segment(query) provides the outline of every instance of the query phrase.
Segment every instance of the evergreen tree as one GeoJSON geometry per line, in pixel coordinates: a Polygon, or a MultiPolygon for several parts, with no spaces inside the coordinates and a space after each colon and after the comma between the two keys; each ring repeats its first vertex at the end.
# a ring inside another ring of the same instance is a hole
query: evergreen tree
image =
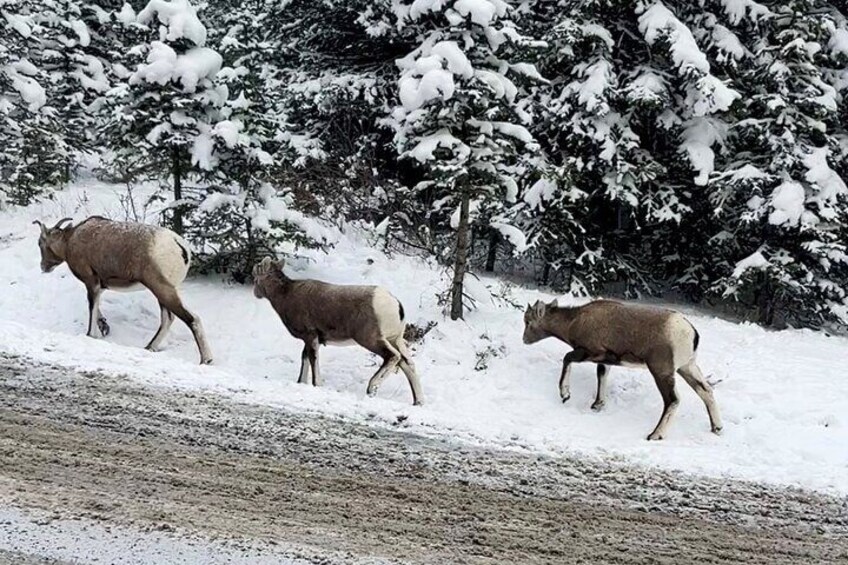
{"type": "Polygon", "coordinates": [[[726,141],[733,158],[717,180],[710,195],[722,228],[711,240],[721,269],[710,290],[757,307],[759,322],[769,325],[777,321],[817,326],[824,322],[848,322],[846,315],[848,284],[848,256],[846,252],[846,221],[848,217],[848,189],[837,171],[841,162],[844,167],[846,128],[844,105],[837,90],[840,85],[837,69],[843,69],[848,48],[844,16],[829,2],[798,0],[791,2],[763,2],[762,10],[737,13],[732,20],[745,56],[738,61],[738,86],[743,95],[744,111],[726,141]]]}
{"type": "Polygon", "coordinates": [[[173,199],[170,205],[170,225],[180,234],[184,229],[184,218],[187,212],[188,183],[200,173],[214,168],[218,160],[215,151],[216,145],[226,144],[231,128],[217,126],[229,94],[226,85],[215,80],[223,64],[222,56],[215,50],[207,46],[207,30],[199,18],[196,8],[187,0],[152,0],[137,15],[125,4],[117,19],[130,31],[126,35],[144,40],[128,49],[120,61],[113,61],[113,71],[123,82],[110,91],[109,103],[111,114],[104,133],[113,153],[113,167],[126,171],[132,177],[144,176],[169,180],[173,199]]]}
{"type": "Polygon", "coordinates": [[[205,191],[197,197],[186,235],[199,251],[201,269],[230,273],[239,283],[247,280],[253,266],[261,256],[275,253],[283,247],[291,251],[299,246],[316,247],[326,243],[322,232],[292,208],[293,200],[289,190],[275,188],[273,181],[284,129],[279,119],[275,102],[276,74],[266,60],[268,46],[260,33],[262,19],[255,16],[256,7],[238,3],[217,8],[227,8],[218,17],[216,36],[227,65],[218,76],[218,81],[227,86],[229,98],[219,112],[221,120],[213,128],[221,142],[215,146],[216,165],[200,175],[205,191]]]}
{"type": "Polygon", "coordinates": [[[60,117],[57,109],[49,104],[48,92],[49,76],[43,66],[45,45],[42,35],[44,31],[41,25],[43,7],[41,2],[26,0],[18,2],[0,2],[0,148],[0,193],[4,194],[3,200],[18,204],[27,204],[46,189],[61,184],[65,161],[63,157],[66,146],[60,133],[60,117]]]}
{"type": "MultiPolygon", "coordinates": [[[[426,178],[415,187],[415,192],[424,195],[423,201],[433,203],[426,213],[433,225],[455,229],[451,245],[442,252],[451,257],[453,276],[450,292],[450,314],[453,320],[464,316],[463,282],[468,266],[468,251],[472,225],[481,221],[501,231],[521,250],[524,246],[524,236],[510,221],[510,212],[519,191],[515,178],[521,164],[537,146],[524,124],[530,118],[523,111],[518,89],[509,75],[535,74],[530,66],[515,60],[515,50],[529,43],[508,18],[509,6],[497,0],[478,2],[392,2],[390,6],[397,28],[421,41],[420,46],[398,62],[401,73],[398,89],[400,104],[392,114],[399,152],[425,170],[426,178]]],[[[390,23],[385,19],[370,25],[389,29],[390,23]]]]}

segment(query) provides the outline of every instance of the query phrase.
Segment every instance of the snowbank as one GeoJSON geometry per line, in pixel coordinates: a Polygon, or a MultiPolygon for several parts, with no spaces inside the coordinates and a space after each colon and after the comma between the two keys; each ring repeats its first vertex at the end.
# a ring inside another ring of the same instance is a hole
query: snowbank
{"type": "MultiPolygon", "coordinates": [[[[113,330],[105,341],[84,337],[87,313],[83,287],[63,265],[47,276],[40,273],[35,218],[83,217],[94,212],[123,219],[119,187],[93,183],[59,193],[55,201],[0,213],[0,350],[66,366],[112,371],[149,384],[213,390],[244,401],[344,416],[381,425],[397,425],[448,439],[551,454],[575,452],[719,477],[732,477],[792,485],[848,494],[848,384],[844,369],[848,340],[810,331],[771,332],[750,324],[736,324],[688,311],[701,336],[700,360],[726,421],[723,436],[712,435],[702,402],[681,380],[677,384],[682,403],[665,442],[648,442],[644,439],[659,417],[662,401],[649,374],[638,369],[613,368],[607,407],[598,414],[590,410],[595,386],[594,367],[584,363],[574,368],[571,400],[563,406],[556,391],[564,345],[550,339],[530,347],[522,344],[522,310],[486,299],[466,322],[452,322],[441,317],[436,295],[446,284],[442,270],[410,258],[385,256],[370,242],[352,234],[341,235],[331,253],[307,252],[310,259],[290,259],[287,270],[294,277],[313,277],[339,283],[383,284],[401,299],[411,322],[439,322],[413,352],[425,391],[425,407],[412,408],[408,385],[401,374],[390,376],[375,399],[364,396],[367,380],[377,368],[377,359],[359,348],[329,347],[321,350],[325,386],[319,389],[296,384],[301,344],[287,334],[267,302],[254,299],[250,287],[232,286],[213,279],[193,279],[184,284],[185,303],[201,316],[215,354],[216,366],[200,367],[190,332],[177,322],[161,353],[150,353],[141,349],[158,327],[158,307],[150,293],[104,293],[102,308],[113,330]]],[[[476,286],[499,290],[519,305],[550,295],[483,278],[476,286]]]]}

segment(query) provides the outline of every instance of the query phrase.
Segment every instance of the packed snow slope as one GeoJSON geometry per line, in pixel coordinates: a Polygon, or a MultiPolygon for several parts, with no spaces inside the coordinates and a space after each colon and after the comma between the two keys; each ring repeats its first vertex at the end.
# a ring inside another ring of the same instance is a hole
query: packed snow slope
{"type": "MultiPolygon", "coordinates": [[[[553,454],[571,452],[719,477],[733,477],[848,494],[848,339],[802,330],[772,332],[751,324],[735,324],[683,308],[702,336],[698,360],[714,389],[725,422],[723,436],[711,435],[705,408],[694,392],[678,379],[681,404],[666,441],[645,441],[661,412],[661,399],[648,372],[618,367],[611,370],[609,397],[602,413],[590,411],[595,389],[595,367],[587,363],[574,367],[571,400],[563,405],[556,389],[565,345],[552,339],[530,346],[522,344],[523,310],[503,300],[491,300],[487,287],[518,305],[554,296],[534,290],[506,286],[496,279],[470,280],[471,291],[479,300],[479,308],[457,323],[443,317],[436,296],[447,284],[444,270],[415,258],[384,255],[366,232],[315,225],[337,241],[330,253],[314,252],[288,258],[287,273],[294,278],[316,278],[336,283],[377,284],[387,287],[403,302],[409,321],[439,323],[413,350],[424,389],[426,405],[412,408],[409,387],[401,373],[389,377],[376,398],[365,397],[366,382],[377,368],[377,358],[357,347],[327,347],[320,350],[324,388],[296,384],[302,343],[288,335],[268,302],[255,299],[249,286],[230,285],[214,277],[187,280],[182,290],[186,306],[201,316],[215,355],[215,366],[198,367],[198,353],[188,328],[176,321],[161,353],[142,350],[158,326],[159,308],[150,293],[104,293],[102,308],[113,333],[102,341],[86,337],[87,309],[84,288],[63,265],[50,274],[40,273],[35,218],[52,223],[67,215],[79,220],[94,213],[125,220],[124,188],[86,180],[40,204],[0,211],[0,347],[2,351],[81,370],[105,370],[157,385],[214,390],[247,402],[329,413],[466,441],[553,454]]],[[[576,302],[559,295],[560,304],[576,302]]]]}

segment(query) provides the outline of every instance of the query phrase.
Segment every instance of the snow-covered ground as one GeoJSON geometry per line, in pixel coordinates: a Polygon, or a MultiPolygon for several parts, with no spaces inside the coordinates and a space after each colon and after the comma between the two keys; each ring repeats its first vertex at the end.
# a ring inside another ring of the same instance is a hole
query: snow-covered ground
{"type": "Polygon", "coordinates": [[[66,563],[120,563],[124,565],[153,565],[165,563],[178,563],[184,565],[219,565],[239,563],[249,563],[253,565],[308,565],[310,561],[287,557],[284,550],[247,542],[231,543],[156,531],[145,531],[129,527],[107,526],[92,520],[65,520],[39,514],[35,515],[15,508],[0,508],[0,521],[4,526],[0,531],[0,559],[8,551],[16,558],[15,563],[29,563],[25,556],[32,556],[32,563],[45,563],[41,559],[57,560],[66,563]]]}
{"type": "MultiPolygon", "coordinates": [[[[89,181],[57,194],[55,201],[0,212],[0,350],[79,369],[104,369],[152,384],[214,390],[251,402],[327,413],[449,437],[453,439],[556,454],[568,451],[720,477],[734,477],[848,494],[848,380],[845,367],[848,340],[810,331],[771,332],[753,325],[732,323],[683,308],[701,333],[700,364],[714,388],[725,422],[723,436],[711,435],[705,409],[695,393],[678,379],[681,405],[666,441],[645,442],[661,412],[661,399],[647,371],[613,367],[607,407],[600,414],[590,410],[595,384],[594,365],[578,365],[572,374],[572,399],[563,406],[556,387],[565,346],[551,339],[532,346],[522,344],[522,310],[486,298],[485,286],[501,291],[504,285],[495,279],[472,282],[472,293],[484,298],[463,323],[443,318],[435,295],[445,287],[445,273],[432,265],[406,256],[387,257],[362,233],[336,234],[338,242],[329,253],[307,252],[305,257],[290,259],[286,271],[293,277],[312,277],[339,283],[384,285],[402,300],[411,322],[432,320],[439,323],[415,348],[414,356],[424,387],[426,406],[412,408],[409,388],[402,373],[388,378],[376,399],[365,397],[366,381],[377,368],[376,358],[359,348],[326,347],[320,352],[325,385],[320,389],[296,384],[302,344],[288,335],[268,303],[254,298],[250,287],[231,285],[212,278],[188,280],[183,288],[184,301],[202,318],[215,355],[215,366],[197,366],[198,354],[190,333],[178,321],[160,353],[150,353],[141,349],[158,327],[158,307],[150,293],[105,293],[102,307],[113,333],[103,341],[84,337],[88,312],[83,287],[64,266],[45,276],[40,271],[35,218],[53,222],[67,215],[78,220],[96,213],[123,220],[125,214],[118,200],[124,188],[89,181]],[[487,367],[478,371],[481,355],[487,367]]],[[[507,290],[512,301],[521,304],[551,295],[517,287],[507,290]]]]}

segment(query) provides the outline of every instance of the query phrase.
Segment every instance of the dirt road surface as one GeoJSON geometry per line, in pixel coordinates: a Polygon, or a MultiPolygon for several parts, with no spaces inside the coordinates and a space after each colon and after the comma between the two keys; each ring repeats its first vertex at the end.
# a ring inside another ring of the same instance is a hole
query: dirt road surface
{"type": "MultiPolygon", "coordinates": [[[[848,503],[845,499],[742,482],[713,480],[574,457],[550,458],[482,449],[353,422],[236,403],[222,396],[143,386],[118,376],[35,365],[31,360],[0,354],[0,507],[50,516],[42,525],[49,529],[51,520],[87,520],[108,528],[127,528],[175,538],[250,545],[253,556],[232,561],[253,562],[263,552],[319,563],[822,563],[848,563],[848,503]]],[[[0,542],[5,527],[8,548],[0,544],[0,563],[33,564],[61,563],[46,549],[14,549],[16,521],[0,519],[0,542]]]]}

